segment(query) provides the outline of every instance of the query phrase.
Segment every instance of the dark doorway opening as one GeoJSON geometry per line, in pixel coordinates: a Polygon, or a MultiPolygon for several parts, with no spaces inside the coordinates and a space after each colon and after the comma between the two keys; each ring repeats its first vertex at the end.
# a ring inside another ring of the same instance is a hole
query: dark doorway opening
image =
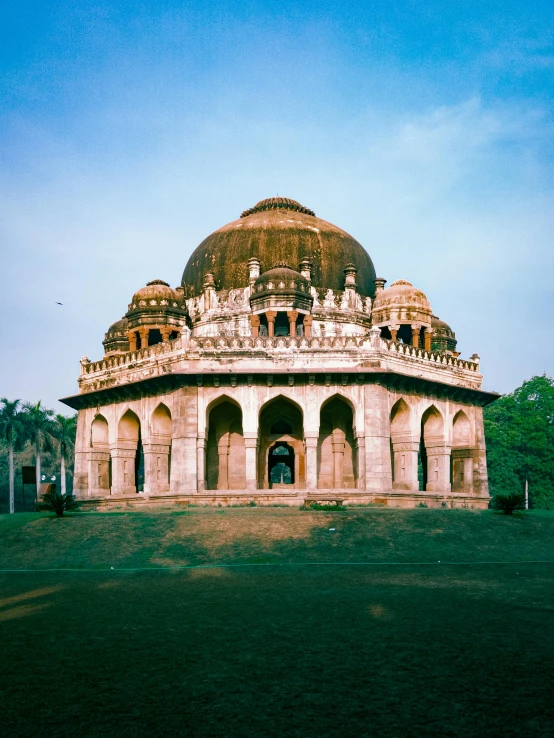
{"type": "Polygon", "coordinates": [[[294,450],[287,442],[278,442],[269,449],[268,460],[268,472],[270,488],[279,485],[294,485],[294,450]]]}

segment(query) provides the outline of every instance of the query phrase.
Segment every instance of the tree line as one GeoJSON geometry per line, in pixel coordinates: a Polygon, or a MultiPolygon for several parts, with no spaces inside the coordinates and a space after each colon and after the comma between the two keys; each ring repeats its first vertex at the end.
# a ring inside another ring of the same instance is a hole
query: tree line
{"type": "MultiPolygon", "coordinates": [[[[554,379],[545,375],[532,377],[511,393],[502,396],[484,410],[488,471],[491,495],[521,493],[528,484],[530,507],[554,509],[554,379]]],[[[46,457],[50,469],[54,464],[60,471],[62,493],[66,494],[66,475],[71,476],[76,429],[76,415],[69,417],[55,413],[38,402],[33,404],[2,398],[0,402],[0,430],[2,442],[0,449],[0,492],[8,484],[9,511],[14,509],[15,468],[14,456],[19,464],[35,461],[37,491],[40,484],[43,458],[46,457]]]]}
{"type": "MultiPolygon", "coordinates": [[[[47,457],[49,468],[54,463],[59,462],[60,488],[63,495],[67,492],[67,475],[73,463],[73,452],[75,441],[77,415],[65,416],[45,407],[42,402],[32,403],[0,398],[0,428],[4,467],[7,459],[8,512],[12,513],[15,509],[15,486],[16,474],[15,461],[17,456],[18,464],[28,462],[30,455],[35,467],[35,479],[37,494],[41,483],[43,457],[47,457]]],[[[5,487],[5,478],[1,487],[5,487]]]]}

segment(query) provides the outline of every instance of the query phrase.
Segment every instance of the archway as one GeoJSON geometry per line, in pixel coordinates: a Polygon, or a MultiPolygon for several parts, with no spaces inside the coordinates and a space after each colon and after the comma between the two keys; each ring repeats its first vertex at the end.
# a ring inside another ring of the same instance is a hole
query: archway
{"type": "Polygon", "coordinates": [[[405,400],[401,398],[394,405],[391,411],[390,420],[391,458],[393,489],[414,491],[418,490],[418,456],[419,442],[418,437],[414,438],[412,427],[412,412],[405,400]]]}
{"type": "Polygon", "coordinates": [[[164,403],[160,403],[153,412],[150,421],[150,437],[148,443],[144,443],[145,491],[151,494],[168,492],[170,480],[172,425],[172,419],[170,410],[164,403]]]}
{"type": "Polygon", "coordinates": [[[241,408],[232,401],[226,399],[208,409],[208,432],[206,454],[205,484],[207,489],[246,489],[246,479],[245,470],[246,460],[241,408]]]}
{"type": "Polygon", "coordinates": [[[91,425],[91,434],[90,439],[91,451],[89,455],[89,467],[88,471],[89,481],[89,492],[92,496],[103,495],[107,493],[111,486],[111,458],[109,444],[109,429],[107,419],[102,415],[97,413],[91,425]]]}
{"type": "Polygon", "coordinates": [[[259,418],[258,482],[259,488],[266,489],[278,487],[299,488],[305,488],[305,459],[303,425],[303,417],[301,409],[293,402],[287,398],[280,396],[267,403],[262,409],[259,418]],[[271,473],[275,468],[274,480],[271,473]]]}
{"type": "Polygon", "coordinates": [[[114,492],[121,494],[131,494],[144,491],[144,455],[142,442],[140,421],[136,413],[129,409],[121,417],[118,425],[117,444],[112,454],[113,462],[114,492]]]}
{"type": "Polygon", "coordinates": [[[450,491],[450,448],[446,446],[444,423],[443,417],[437,408],[433,405],[423,413],[421,424],[421,432],[420,449],[422,473],[422,486],[425,491],[443,492],[450,491]]]}
{"type": "Polygon", "coordinates": [[[451,481],[453,491],[470,493],[473,488],[473,450],[471,446],[471,427],[469,419],[464,411],[460,410],[456,414],[453,421],[452,434],[452,446],[451,481]]]}
{"type": "Polygon", "coordinates": [[[269,447],[268,458],[268,470],[269,484],[270,488],[285,486],[294,485],[295,477],[294,450],[292,446],[286,442],[282,441],[278,441],[269,447]]]}
{"type": "Polygon", "coordinates": [[[343,397],[335,396],[323,405],[320,412],[320,430],[318,442],[318,487],[324,489],[356,488],[357,479],[357,464],[353,425],[353,412],[351,407],[343,397]]]}

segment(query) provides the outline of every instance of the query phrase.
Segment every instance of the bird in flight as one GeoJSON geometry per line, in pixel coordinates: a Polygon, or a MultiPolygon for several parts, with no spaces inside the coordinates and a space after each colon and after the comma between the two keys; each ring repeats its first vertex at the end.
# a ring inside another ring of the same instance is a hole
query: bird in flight
{"type": "Polygon", "coordinates": [[[54,304],[61,305],[63,306],[63,303],[59,302],[57,302],[54,304]]]}

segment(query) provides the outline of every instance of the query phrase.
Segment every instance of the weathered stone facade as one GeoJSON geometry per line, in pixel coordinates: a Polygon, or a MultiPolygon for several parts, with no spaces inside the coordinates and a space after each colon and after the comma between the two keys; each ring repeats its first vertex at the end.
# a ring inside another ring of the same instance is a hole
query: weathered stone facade
{"type": "Polygon", "coordinates": [[[478,357],[459,359],[453,330],[433,315],[426,296],[403,279],[384,290],[385,280],[374,278],[372,261],[355,240],[293,201],[274,197],[243,213],[243,219],[256,221],[243,229],[243,245],[236,229],[225,227],[204,241],[225,251],[225,234],[230,234],[233,259],[243,258],[242,277],[236,262],[223,290],[213,271],[199,277],[194,266],[201,256],[197,248],[185,270],[183,285],[174,290],[158,279],[136,292],[125,316],[108,330],[104,343],[106,355],[100,362],[82,358],[78,394],[63,401],[79,410],[74,485],[76,496],[100,503],[176,501],[204,504],[274,503],[299,504],[308,497],[407,506],[418,504],[481,507],[489,504],[482,408],[496,396],[482,391],[478,357]],[[293,264],[283,262],[264,264],[256,252],[256,235],[263,227],[282,251],[287,233],[292,232],[296,251],[304,244],[302,230],[308,230],[307,243],[313,244],[313,231],[327,231],[323,265],[316,247],[293,264]],[[356,257],[362,262],[366,281],[358,285],[356,257]],[[332,285],[315,283],[315,274],[326,274],[332,285]]]}

